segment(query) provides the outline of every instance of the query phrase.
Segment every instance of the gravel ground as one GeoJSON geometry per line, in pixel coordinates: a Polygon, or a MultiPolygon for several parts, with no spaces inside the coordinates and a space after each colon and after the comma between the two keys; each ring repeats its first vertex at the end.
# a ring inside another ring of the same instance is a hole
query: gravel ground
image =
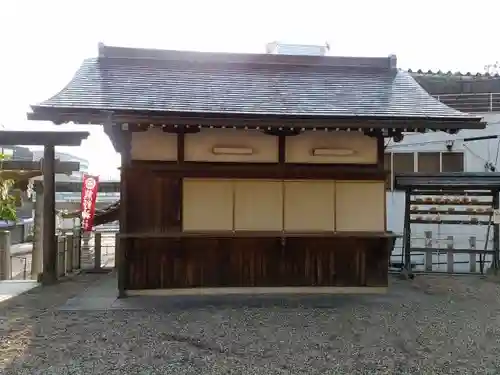
{"type": "Polygon", "coordinates": [[[389,294],[384,296],[340,296],[315,298],[257,299],[244,303],[241,298],[213,299],[210,306],[207,301],[193,300],[172,304],[164,299],[149,300],[140,311],[60,312],[56,309],[70,297],[82,291],[89,282],[110,276],[96,275],[83,275],[56,286],[35,290],[0,305],[0,358],[0,374],[176,374],[434,374],[498,374],[500,370],[500,285],[477,277],[455,277],[421,276],[412,281],[393,280],[389,294]]]}

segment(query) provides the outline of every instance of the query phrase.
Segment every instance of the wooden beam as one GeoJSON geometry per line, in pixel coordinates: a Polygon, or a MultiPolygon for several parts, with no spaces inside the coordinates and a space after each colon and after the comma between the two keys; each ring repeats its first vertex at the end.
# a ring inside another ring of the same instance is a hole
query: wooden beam
{"type": "MultiPolygon", "coordinates": [[[[21,171],[41,171],[42,169],[43,159],[39,161],[12,160],[6,160],[0,163],[2,170],[21,171]]],[[[55,162],[55,173],[60,174],[69,174],[72,172],[79,171],[80,167],[80,162],[63,162],[57,159],[55,162]]]]}
{"type": "Polygon", "coordinates": [[[164,297],[185,296],[223,296],[246,295],[256,296],[273,295],[296,295],[300,296],[305,295],[311,295],[315,296],[324,295],[348,295],[361,294],[365,295],[376,294],[385,294],[389,291],[387,287],[353,286],[337,287],[312,286],[314,287],[230,287],[208,288],[204,287],[192,288],[162,289],[153,289],[127,290],[127,296],[160,296],[164,297]]]}
{"type": "Polygon", "coordinates": [[[134,161],[130,164],[132,168],[151,170],[160,173],[164,172],[177,177],[208,178],[259,178],[282,179],[338,179],[385,180],[388,172],[384,171],[383,165],[380,169],[377,164],[363,165],[300,164],[254,163],[217,163],[187,162],[183,164],[149,161],[134,161]]]}
{"type": "Polygon", "coordinates": [[[279,164],[285,164],[286,162],[286,136],[282,134],[278,135],[278,160],[279,164]]]}
{"type": "Polygon", "coordinates": [[[55,230],[55,164],[55,149],[54,145],[46,145],[44,149],[44,153],[43,180],[44,184],[43,199],[43,232],[42,236],[43,240],[43,263],[42,284],[47,285],[57,282],[57,248],[55,230]]]}
{"type": "MultiPolygon", "coordinates": [[[[82,191],[82,181],[60,181],[55,183],[55,190],[58,192],[73,192],[78,193],[82,191]]],[[[98,193],[109,192],[120,192],[120,181],[100,181],[98,187],[98,193]]],[[[42,181],[34,181],[34,187],[35,191],[38,191],[42,184],[42,181]]]]}
{"type": "Polygon", "coordinates": [[[79,132],[57,131],[0,131],[0,144],[4,146],[23,145],[31,146],[36,145],[80,146],[83,140],[89,137],[89,132],[77,131],[79,132]]]}

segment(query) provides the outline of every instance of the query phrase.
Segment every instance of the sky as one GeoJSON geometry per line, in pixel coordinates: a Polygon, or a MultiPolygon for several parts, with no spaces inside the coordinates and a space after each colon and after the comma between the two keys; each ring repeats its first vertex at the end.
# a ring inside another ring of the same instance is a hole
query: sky
{"type": "Polygon", "coordinates": [[[266,43],[273,41],[312,44],[330,43],[332,55],[377,56],[397,55],[399,68],[482,72],[485,66],[500,60],[500,52],[495,42],[499,32],[497,19],[500,11],[500,2],[495,0],[457,1],[353,0],[346,1],[314,0],[292,2],[280,0],[255,0],[248,2],[221,0],[155,0],[128,1],[104,0],[69,1],[55,0],[18,0],[0,2],[0,125],[10,130],[55,130],[90,130],[91,136],[81,147],[60,149],[88,159],[91,172],[103,176],[117,176],[119,158],[100,126],[68,125],[55,126],[50,123],[27,121],[26,116],[30,105],[44,100],[61,90],[70,80],[84,58],[96,56],[98,42],[119,46],[206,51],[264,53],[266,43]]]}

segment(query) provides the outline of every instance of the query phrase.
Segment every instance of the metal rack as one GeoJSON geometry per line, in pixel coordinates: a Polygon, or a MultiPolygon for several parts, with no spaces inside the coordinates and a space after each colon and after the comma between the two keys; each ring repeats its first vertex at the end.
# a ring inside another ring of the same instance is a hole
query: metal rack
{"type": "Polygon", "coordinates": [[[499,240],[500,236],[498,224],[494,224],[494,213],[499,207],[500,173],[441,173],[437,174],[421,173],[402,173],[395,176],[394,185],[396,189],[405,191],[405,207],[402,263],[407,272],[412,273],[411,260],[412,254],[420,253],[425,255],[425,272],[433,272],[433,264],[441,264],[438,259],[438,263],[433,263],[433,256],[440,258],[441,254],[446,256],[445,264],[447,273],[457,273],[454,269],[456,254],[470,254],[467,262],[471,265],[468,273],[478,272],[476,266],[479,262],[479,272],[483,274],[487,257],[491,258],[491,268],[496,271],[499,264],[499,240]],[[486,228],[486,241],[483,249],[479,249],[476,245],[476,240],[474,236],[469,237],[469,245],[455,248],[453,235],[444,239],[432,240],[432,231],[425,231],[424,246],[412,246],[412,230],[417,224],[435,225],[439,228],[443,225],[477,226],[486,228]],[[488,249],[489,238],[492,232],[493,240],[492,248],[488,249]]]}

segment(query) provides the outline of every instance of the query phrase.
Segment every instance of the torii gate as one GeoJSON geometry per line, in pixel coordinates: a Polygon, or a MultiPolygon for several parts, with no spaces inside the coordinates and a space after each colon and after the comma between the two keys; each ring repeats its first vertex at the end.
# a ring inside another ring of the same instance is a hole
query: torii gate
{"type": "Polygon", "coordinates": [[[44,224],[42,229],[43,255],[43,270],[40,279],[43,285],[55,283],[57,279],[57,273],[56,269],[57,261],[57,252],[55,220],[56,219],[55,204],[55,175],[56,171],[55,152],[55,146],[80,146],[83,140],[89,137],[89,132],[75,131],[2,131],[0,133],[0,144],[6,146],[24,145],[29,146],[44,146],[43,179],[44,190],[43,195],[43,218],[44,224]]]}

